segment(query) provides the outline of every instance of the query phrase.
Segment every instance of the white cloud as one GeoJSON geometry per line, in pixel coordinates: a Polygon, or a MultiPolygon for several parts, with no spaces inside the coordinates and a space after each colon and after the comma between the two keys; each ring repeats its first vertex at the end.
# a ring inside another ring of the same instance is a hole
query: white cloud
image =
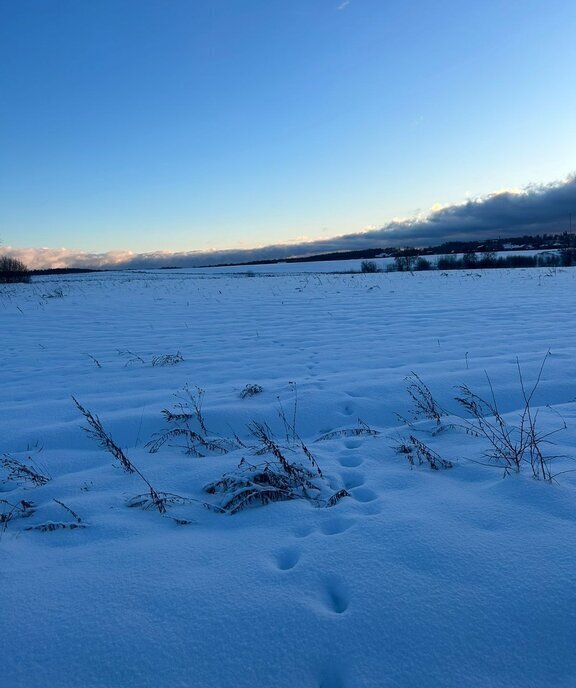
{"type": "Polygon", "coordinates": [[[84,268],[112,267],[118,264],[123,264],[133,259],[137,254],[130,251],[113,251],[99,254],[73,250],[65,248],[19,248],[6,246],[0,248],[0,253],[12,256],[21,260],[32,269],[59,268],[71,267],[84,268]]]}

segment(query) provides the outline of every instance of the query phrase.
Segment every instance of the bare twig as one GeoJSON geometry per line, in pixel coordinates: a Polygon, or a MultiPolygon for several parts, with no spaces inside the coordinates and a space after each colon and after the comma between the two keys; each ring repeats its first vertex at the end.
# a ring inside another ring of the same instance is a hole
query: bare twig
{"type": "Polygon", "coordinates": [[[4,468],[9,471],[7,480],[21,481],[28,482],[37,487],[44,485],[52,479],[49,476],[41,473],[31,465],[27,465],[11,456],[6,454],[0,458],[0,464],[4,468]]]}

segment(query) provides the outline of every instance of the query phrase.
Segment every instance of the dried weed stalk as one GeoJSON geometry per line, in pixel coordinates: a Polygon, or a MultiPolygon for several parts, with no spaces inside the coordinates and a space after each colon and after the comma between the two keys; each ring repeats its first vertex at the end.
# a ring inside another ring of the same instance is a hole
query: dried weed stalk
{"type": "Polygon", "coordinates": [[[263,389],[261,385],[255,384],[247,384],[240,393],[240,398],[244,399],[246,398],[255,396],[262,393],[263,389]]]}
{"type": "Polygon", "coordinates": [[[173,366],[185,361],[182,355],[179,351],[174,354],[167,354],[156,356],[152,358],[152,367],[165,366],[173,366]]]}
{"type": "Polygon", "coordinates": [[[549,432],[543,432],[538,429],[538,410],[533,410],[532,401],[541,380],[544,367],[549,355],[548,351],[542,362],[535,382],[530,391],[526,389],[519,360],[516,360],[518,375],[523,401],[523,407],[518,421],[515,425],[507,421],[499,410],[494,390],[490,378],[486,375],[491,395],[491,400],[484,399],[465,385],[458,386],[460,394],[454,398],[472,419],[463,418],[465,430],[469,433],[487,439],[490,447],[485,456],[491,461],[504,468],[505,473],[520,471],[524,463],[529,464],[534,478],[550,481],[554,478],[551,467],[551,461],[558,457],[544,454],[544,444],[550,444],[549,438],[567,427],[565,421],[561,418],[561,426],[549,432]]]}
{"type": "Polygon", "coordinates": [[[93,414],[85,408],[72,396],[73,401],[88,423],[89,427],[83,428],[86,433],[100,444],[100,446],[113,455],[119,462],[124,470],[128,473],[135,473],[148,485],[150,498],[160,514],[166,513],[166,506],[165,502],[147,479],[142,473],[125,454],[103,427],[101,422],[97,415],[93,414]]]}
{"type": "Polygon", "coordinates": [[[334,430],[324,434],[317,438],[314,442],[327,441],[333,439],[344,437],[365,436],[379,436],[379,431],[373,429],[360,419],[358,419],[358,426],[355,428],[346,428],[334,430]]]}
{"type": "Polygon", "coordinates": [[[332,507],[350,493],[343,489],[334,494],[326,500],[322,499],[323,474],[317,461],[300,437],[294,432],[295,441],[288,447],[283,447],[275,439],[267,423],[254,421],[248,427],[257,444],[251,449],[255,455],[271,454],[274,459],[253,465],[242,458],[236,471],[226,474],[218,480],[208,484],[204,488],[207,493],[221,495],[221,501],[217,509],[228,514],[234,514],[250,506],[268,504],[272,502],[305,499],[317,506],[332,507]],[[310,468],[288,457],[296,452],[301,453],[310,464],[310,468]]]}
{"type": "Polygon", "coordinates": [[[445,411],[439,406],[428,387],[414,371],[411,375],[405,378],[407,385],[407,391],[413,402],[414,407],[411,413],[415,421],[422,417],[432,420],[440,427],[442,416],[446,415],[445,411]]]}
{"type": "MultiPolygon", "coordinates": [[[[0,465],[8,471],[7,480],[30,483],[36,487],[44,485],[50,481],[51,477],[40,472],[39,469],[32,465],[28,465],[6,454],[0,458],[0,465]]],[[[28,460],[32,463],[31,459],[28,460]]]]}
{"type": "Polygon", "coordinates": [[[10,522],[19,518],[27,518],[31,516],[35,513],[35,506],[33,502],[25,500],[21,500],[14,504],[8,501],[9,500],[0,499],[0,505],[3,509],[0,513],[0,538],[7,529],[10,522]]]}
{"type": "Polygon", "coordinates": [[[415,465],[415,456],[419,465],[426,463],[434,470],[453,468],[453,463],[448,460],[444,459],[436,452],[427,445],[413,435],[408,436],[408,445],[402,445],[404,451],[400,452],[407,454],[410,465],[415,465]]]}

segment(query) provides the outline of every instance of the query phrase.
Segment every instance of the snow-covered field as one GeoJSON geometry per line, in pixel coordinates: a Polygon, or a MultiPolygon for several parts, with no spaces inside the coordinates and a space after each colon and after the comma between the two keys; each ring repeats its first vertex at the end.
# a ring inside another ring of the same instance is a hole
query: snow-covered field
{"type": "Polygon", "coordinates": [[[37,278],[29,285],[0,285],[0,515],[0,685],[4,688],[269,687],[335,688],[394,687],[570,688],[576,685],[576,479],[574,459],[576,432],[576,269],[356,275],[313,272],[273,265],[254,277],[214,270],[99,274],[37,278]],[[462,384],[493,404],[488,376],[507,432],[517,423],[524,404],[518,365],[528,394],[545,364],[530,405],[554,481],[534,480],[528,460],[509,475],[488,456],[490,441],[471,432],[464,409],[453,400],[462,384]],[[268,460],[276,475],[298,482],[304,466],[317,490],[296,485],[293,495],[310,497],[257,506],[258,497],[287,494],[246,482],[252,504],[232,515],[205,508],[225,505],[233,494],[207,494],[202,488],[228,472],[245,478],[268,460]],[[103,430],[149,483],[168,512],[162,516],[151,501],[149,485],[81,429],[89,425],[71,397],[102,421],[103,430]],[[415,373],[448,415],[437,421],[417,414],[406,387],[418,384],[415,373]],[[409,436],[455,466],[433,471],[409,436]],[[251,431],[268,425],[268,454],[251,431]],[[154,454],[145,446],[154,437],[168,439],[154,454]],[[318,463],[322,478],[303,445],[318,463]],[[412,454],[395,451],[404,444],[412,454]]]}

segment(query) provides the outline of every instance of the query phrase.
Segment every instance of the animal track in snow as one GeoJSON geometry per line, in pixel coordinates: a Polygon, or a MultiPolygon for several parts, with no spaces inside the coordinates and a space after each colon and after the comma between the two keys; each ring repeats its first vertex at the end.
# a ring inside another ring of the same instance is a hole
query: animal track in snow
{"type": "Polygon", "coordinates": [[[294,568],[300,559],[300,550],[294,547],[285,547],[276,554],[276,562],[278,569],[285,571],[294,568]]]}
{"type": "Polygon", "coordinates": [[[294,537],[302,539],[308,537],[313,532],[313,528],[308,525],[304,525],[306,526],[300,526],[295,529],[294,534],[293,532],[294,537]]]}
{"type": "Polygon", "coordinates": [[[361,440],[354,438],[349,438],[344,441],[344,446],[349,449],[356,449],[360,447],[361,445],[361,440]]]}
{"type": "Polygon", "coordinates": [[[354,489],[353,489],[351,493],[353,498],[360,502],[371,502],[377,499],[378,497],[377,493],[370,489],[366,487],[359,487],[354,489]]]}
{"type": "Polygon", "coordinates": [[[339,462],[342,467],[351,467],[351,468],[360,466],[363,462],[363,459],[361,457],[353,455],[346,455],[339,458],[339,462]]]}
{"type": "Polygon", "coordinates": [[[348,471],[342,473],[342,478],[345,488],[349,490],[359,487],[365,483],[365,478],[363,474],[357,471],[348,471]]]}
{"type": "Polygon", "coordinates": [[[322,534],[330,536],[339,534],[344,532],[354,525],[355,521],[341,516],[336,516],[320,523],[319,529],[322,534]]]}
{"type": "Polygon", "coordinates": [[[350,602],[350,596],[347,584],[338,576],[333,574],[328,576],[324,579],[323,597],[323,601],[328,611],[338,614],[342,614],[348,609],[350,602]]]}

